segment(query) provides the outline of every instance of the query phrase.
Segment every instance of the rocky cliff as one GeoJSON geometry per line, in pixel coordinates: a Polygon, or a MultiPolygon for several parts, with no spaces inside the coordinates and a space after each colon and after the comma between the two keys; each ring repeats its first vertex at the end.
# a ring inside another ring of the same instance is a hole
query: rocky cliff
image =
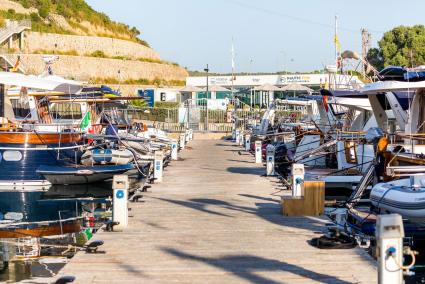
{"type": "Polygon", "coordinates": [[[17,20],[31,19],[32,25],[31,30],[2,43],[3,53],[8,53],[8,57],[13,63],[20,55],[23,69],[26,73],[39,74],[44,70],[43,56],[53,54],[59,56],[59,60],[53,65],[54,73],[70,78],[95,83],[137,85],[143,84],[150,85],[182,85],[188,74],[186,70],[175,63],[162,60],[159,54],[140,38],[140,33],[136,28],[111,21],[106,15],[96,12],[82,0],[0,0],[0,24],[4,24],[4,19],[17,20]],[[71,16],[65,17],[68,13],[78,13],[71,16]]]}

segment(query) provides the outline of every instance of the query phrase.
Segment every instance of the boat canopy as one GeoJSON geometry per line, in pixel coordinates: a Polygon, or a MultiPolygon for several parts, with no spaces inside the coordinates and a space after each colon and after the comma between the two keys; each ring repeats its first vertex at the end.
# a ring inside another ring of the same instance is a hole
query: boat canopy
{"type": "Polygon", "coordinates": [[[425,66],[421,66],[414,68],[408,68],[397,66],[389,66],[382,70],[379,74],[381,80],[384,81],[402,81],[409,82],[424,81],[425,79],[425,66]]]}
{"type": "Polygon", "coordinates": [[[379,81],[377,82],[365,85],[361,90],[362,95],[363,94],[370,95],[379,94],[387,92],[407,91],[411,90],[424,89],[425,87],[425,81],[412,82],[398,81],[379,81]]]}
{"type": "Polygon", "coordinates": [[[67,80],[58,76],[40,77],[35,76],[9,72],[0,72],[0,84],[16,86],[29,88],[50,91],[61,92],[67,94],[73,93],[77,93],[81,91],[82,87],[80,83],[75,81],[67,80]]]}
{"type": "Polygon", "coordinates": [[[322,96],[328,96],[346,98],[367,98],[367,95],[362,94],[360,91],[356,90],[333,90],[321,89],[320,92],[322,96]]]}

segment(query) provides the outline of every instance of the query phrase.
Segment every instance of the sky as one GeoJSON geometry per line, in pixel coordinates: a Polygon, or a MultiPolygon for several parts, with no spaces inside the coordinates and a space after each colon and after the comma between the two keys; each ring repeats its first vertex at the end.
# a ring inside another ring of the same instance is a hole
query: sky
{"type": "Polygon", "coordinates": [[[235,52],[235,66],[237,72],[273,72],[283,70],[294,72],[321,70],[325,65],[334,63],[334,18],[338,15],[339,37],[342,51],[348,49],[361,53],[361,28],[371,31],[373,46],[377,46],[377,42],[385,32],[399,25],[425,24],[423,14],[425,10],[425,0],[410,0],[408,4],[398,0],[359,0],[355,1],[335,0],[160,0],[85,0],[95,9],[105,13],[112,19],[138,28],[142,33],[141,38],[145,40],[161,55],[162,59],[176,62],[190,70],[203,70],[208,63],[211,72],[228,73],[232,68],[232,40],[235,52]]]}

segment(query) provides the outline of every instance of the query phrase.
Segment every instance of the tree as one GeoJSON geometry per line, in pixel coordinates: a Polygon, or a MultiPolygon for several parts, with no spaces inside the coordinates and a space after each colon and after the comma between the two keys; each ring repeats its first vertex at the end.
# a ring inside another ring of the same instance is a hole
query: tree
{"type": "Polygon", "coordinates": [[[422,25],[416,25],[411,27],[403,26],[399,26],[390,31],[385,33],[379,43],[379,49],[371,49],[368,54],[368,60],[378,69],[392,65],[413,67],[421,65],[425,65],[425,27],[422,25]]]}
{"type": "Polygon", "coordinates": [[[382,56],[380,49],[376,48],[371,48],[368,52],[367,57],[367,61],[378,70],[382,70],[384,68],[384,64],[382,56]]]}

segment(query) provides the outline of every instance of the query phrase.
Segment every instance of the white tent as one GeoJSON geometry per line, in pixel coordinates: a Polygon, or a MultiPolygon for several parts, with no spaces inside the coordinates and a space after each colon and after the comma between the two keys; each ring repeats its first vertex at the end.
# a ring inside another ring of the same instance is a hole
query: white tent
{"type": "Polygon", "coordinates": [[[252,89],[251,92],[251,96],[250,101],[251,99],[251,105],[256,103],[257,101],[260,105],[264,105],[269,106],[272,101],[273,103],[274,99],[274,92],[281,91],[281,90],[282,89],[277,86],[270,84],[263,84],[265,85],[258,86],[252,89]]]}
{"type": "Polygon", "coordinates": [[[270,84],[263,84],[265,85],[258,86],[254,88],[253,87],[253,91],[263,91],[267,92],[282,91],[280,90],[282,89],[277,86],[270,84]]]}
{"type": "MultiPolygon", "coordinates": [[[[211,92],[230,92],[230,90],[221,86],[216,85],[212,85],[208,87],[208,91],[211,92]]],[[[203,87],[203,91],[206,91],[207,90],[206,86],[204,89],[203,87]]]]}
{"type": "Polygon", "coordinates": [[[187,85],[189,86],[186,86],[180,89],[179,91],[183,93],[184,92],[186,93],[201,92],[204,90],[198,87],[194,86],[187,85]]]}
{"type": "Polygon", "coordinates": [[[290,84],[281,88],[280,90],[285,91],[295,91],[293,92],[300,91],[305,91],[309,93],[312,93],[314,90],[306,86],[299,84],[294,83],[290,84]]]}

